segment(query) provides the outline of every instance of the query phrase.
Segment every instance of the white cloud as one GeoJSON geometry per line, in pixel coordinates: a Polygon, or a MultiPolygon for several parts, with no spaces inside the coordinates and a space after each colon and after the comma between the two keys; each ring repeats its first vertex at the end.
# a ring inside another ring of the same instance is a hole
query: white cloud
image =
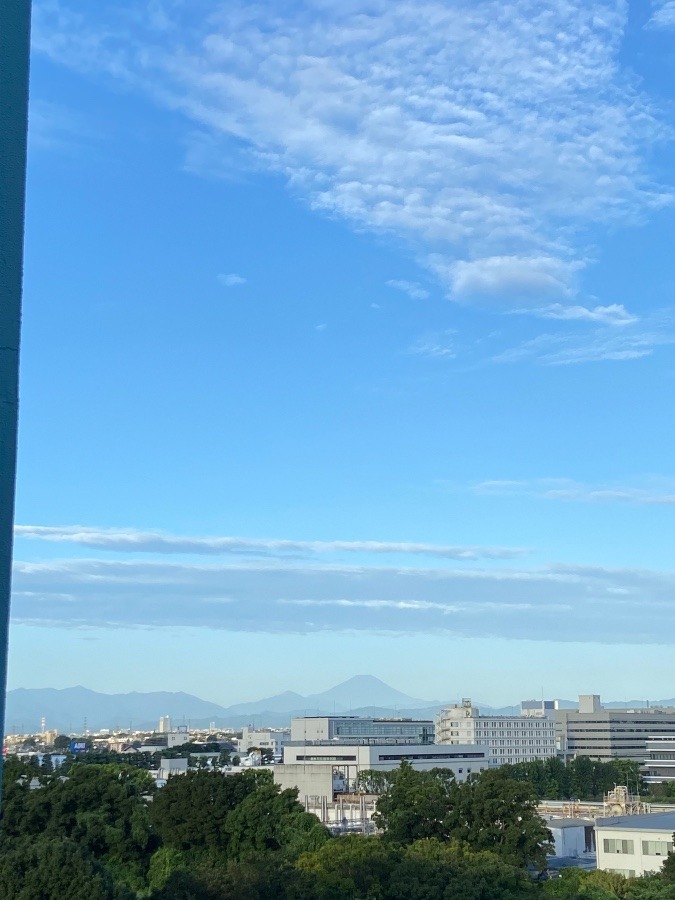
{"type": "Polygon", "coordinates": [[[387,280],[386,285],[404,292],[413,300],[421,300],[426,299],[430,296],[429,292],[423,288],[416,282],[412,282],[405,280],[387,280]]]}
{"type": "Polygon", "coordinates": [[[638,322],[638,317],[630,313],[623,304],[612,304],[605,306],[586,307],[577,305],[567,306],[559,303],[555,303],[545,307],[532,309],[520,309],[512,311],[517,314],[531,314],[541,318],[555,319],[565,321],[579,321],[605,325],[621,326],[638,322]]]}
{"type": "Polygon", "coordinates": [[[92,6],[77,14],[53,0],[37,6],[34,27],[35,50],[84,71],[104,71],[190,119],[227,154],[239,155],[244,146],[259,167],[279,173],[313,208],[346,218],[354,227],[392,234],[406,242],[460,301],[535,306],[568,302],[577,293],[576,276],[585,256],[582,234],[590,226],[636,221],[671,198],[651,182],[644,159],[663,131],[633,76],[620,68],[619,54],[628,6],[615,0],[566,0],[557,4],[534,4],[529,0],[423,0],[371,0],[367,3],[307,0],[283,7],[215,1],[200,19],[191,4],[177,2],[163,15],[161,28],[143,3],[92,6]]]}
{"type": "Polygon", "coordinates": [[[229,274],[220,274],[216,277],[220,284],[226,287],[233,287],[245,284],[248,280],[237,273],[231,273],[229,274]]]}
{"type": "Polygon", "coordinates": [[[449,330],[438,334],[434,334],[423,337],[417,340],[410,348],[410,353],[417,355],[435,358],[453,359],[457,355],[453,340],[454,330],[449,330]]]}
{"type": "Polygon", "coordinates": [[[662,29],[671,29],[675,28],[675,0],[653,0],[652,6],[654,11],[650,19],[646,27],[662,29]]]}
{"type": "Polygon", "coordinates": [[[16,538],[24,538],[114,551],[181,554],[213,554],[217,555],[238,554],[272,555],[349,553],[419,555],[458,560],[495,559],[507,559],[522,556],[526,551],[520,548],[463,546],[407,542],[357,541],[310,541],[279,539],[256,539],[236,537],[189,537],[169,535],[158,532],[146,532],[129,529],[100,529],[83,526],[62,526],[16,525],[14,530],[16,538]]]}
{"type": "Polygon", "coordinates": [[[450,283],[453,296],[461,301],[480,302],[508,301],[522,303],[530,302],[539,305],[548,297],[568,297],[572,292],[573,271],[580,265],[564,262],[551,256],[528,257],[506,256],[496,256],[467,261],[461,261],[447,265],[442,259],[432,258],[430,264],[438,274],[450,283]]]}
{"type": "Polygon", "coordinates": [[[473,485],[473,491],[478,494],[487,495],[528,496],[541,499],[580,502],[619,502],[643,505],[675,505],[675,481],[666,479],[651,480],[645,484],[630,484],[588,485],[569,479],[552,479],[510,480],[489,480],[473,485]]]}
{"type": "Polygon", "coordinates": [[[492,361],[498,363],[513,363],[530,361],[549,366],[576,365],[585,363],[607,361],[632,361],[651,356],[657,347],[675,344],[675,330],[669,318],[654,316],[648,321],[633,323],[625,321],[621,329],[610,327],[618,322],[605,323],[605,327],[599,327],[588,333],[545,333],[506,350],[492,357],[492,361]]]}
{"type": "Polygon", "coordinates": [[[264,563],[217,565],[135,561],[61,560],[44,563],[15,562],[12,620],[30,624],[103,627],[185,625],[240,631],[279,633],[344,632],[362,631],[399,634],[434,633],[550,641],[624,643],[628,633],[634,643],[661,643],[675,640],[674,574],[664,572],[577,566],[555,566],[531,570],[484,570],[264,563]],[[645,615],[649,608],[659,611],[657,615],[645,615]]]}

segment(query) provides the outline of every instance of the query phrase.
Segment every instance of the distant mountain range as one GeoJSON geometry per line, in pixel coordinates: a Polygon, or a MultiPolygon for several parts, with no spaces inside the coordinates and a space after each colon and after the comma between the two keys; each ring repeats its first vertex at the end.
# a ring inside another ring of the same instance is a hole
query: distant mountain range
{"type": "MultiPolygon", "coordinates": [[[[347,714],[364,716],[432,718],[440,708],[458,700],[425,700],[408,696],[371,675],[358,675],[324,692],[304,696],[288,691],[259,700],[225,707],[182,692],[160,692],[113,694],[99,693],[80,686],[66,689],[17,689],[7,692],[6,731],[23,733],[39,731],[42,717],[46,719],[47,728],[68,733],[99,730],[103,728],[145,730],[157,729],[160,716],[170,716],[174,724],[185,724],[195,728],[208,727],[212,721],[219,728],[229,727],[236,729],[249,724],[274,727],[286,726],[294,716],[325,714],[347,714]]],[[[475,700],[475,705],[489,714],[518,714],[519,706],[495,708],[475,700]]],[[[611,708],[647,706],[647,701],[611,701],[603,705],[611,708]]],[[[652,702],[648,705],[675,706],[675,699],[652,702]]],[[[562,708],[575,708],[573,701],[559,701],[562,708]]]]}

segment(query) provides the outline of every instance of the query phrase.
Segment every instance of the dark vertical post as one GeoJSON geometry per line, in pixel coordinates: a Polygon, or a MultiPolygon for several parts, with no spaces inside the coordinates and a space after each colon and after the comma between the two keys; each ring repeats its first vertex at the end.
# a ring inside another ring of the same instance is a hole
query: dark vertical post
{"type": "MultiPolygon", "coordinates": [[[[24,232],[30,22],[31,0],[0,0],[0,736],[4,739],[4,730],[14,511],[17,445],[19,356],[24,232]]],[[[2,753],[0,753],[0,792],[2,785],[2,753]]]]}

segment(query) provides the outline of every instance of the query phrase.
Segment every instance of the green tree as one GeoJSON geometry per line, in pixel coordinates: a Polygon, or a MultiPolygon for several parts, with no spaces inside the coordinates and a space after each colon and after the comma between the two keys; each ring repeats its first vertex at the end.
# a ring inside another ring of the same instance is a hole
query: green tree
{"type": "Polygon", "coordinates": [[[465,843],[473,850],[490,850],[496,852],[507,862],[517,866],[533,865],[544,869],[547,855],[552,849],[550,833],[537,812],[537,796],[529,784],[509,778],[503,769],[486,771],[459,785],[449,771],[437,769],[426,772],[415,771],[406,761],[391,775],[388,788],[378,799],[374,821],[384,832],[385,841],[406,844],[431,837],[443,842],[453,840],[465,843]]]}
{"type": "Polygon", "coordinates": [[[228,816],[225,827],[228,838],[228,855],[234,859],[240,859],[250,854],[284,850],[288,853],[295,853],[324,842],[328,837],[327,831],[312,814],[307,813],[297,800],[297,789],[280,790],[278,786],[270,782],[262,784],[245,798],[228,816]]]}
{"type": "Polygon", "coordinates": [[[512,780],[501,770],[486,770],[461,785],[458,794],[459,801],[451,811],[449,817],[451,838],[465,842],[473,850],[493,850],[509,863],[519,866],[533,865],[540,869],[546,868],[546,857],[553,850],[551,833],[537,812],[537,797],[531,786],[512,780]]]}
{"type": "Polygon", "coordinates": [[[451,837],[448,815],[458,802],[459,786],[451,773],[445,770],[415,771],[409,762],[404,760],[398,769],[390,773],[387,787],[378,800],[373,820],[378,827],[384,830],[385,840],[395,843],[407,844],[419,839],[432,838],[447,840],[451,837]]]}
{"type": "MultiPolygon", "coordinates": [[[[668,855],[662,867],[660,874],[664,881],[675,884],[675,854],[671,852],[668,855]]],[[[675,843],[675,834],[674,832],[672,839],[675,843]]]]}
{"type": "Polygon", "coordinates": [[[221,773],[205,771],[196,771],[170,778],[165,786],[156,795],[150,809],[151,822],[166,846],[183,852],[190,851],[213,850],[226,853],[229,839],[225,824],[230,813],[250,794],[259,786],[261,773],[248,772],[225,777],[221,773]]]}
{"type": "Polygon", "coordinates": [[[645,876],[641,878],[632,879],[628,882],[624,896],[626,900],[675,900],[675,884],[664,879],[660,874],[645,876]]]}
{"type": "Polygon", "coordinates": [[[355,835],[348,835],[334,839],[315,852],[302,855],[298,860],[297,868],[304,877],[307,897],[319,900],[345,900],[385,898],[389,896],[388,889],[392,873],[402,857],[402,848],[385,842],[378,838],[355,835]]]}
{"type": "Polygon", "coordinates": [[[70,838],[87,853],[104,863],[118,878],[135,888],[143,888],[145,881],[148,861],[157,844],[151,830],[144,795],[153,789],[152,781],[146,773],[131,767],[107,765],[76,765],[71,768],[67,781],[51,775],[39,790],[30,790],[26,780],[6,784],[2,823],[4,834],[11,838],[33,838],[43,835],[54,839],[70,838]]]}
{"type": "Polygon", "coordinates": [[[54,750],[65,751],[69,750],[70,746],[70,739],[67,735],[59,734],[55,739],[53,743],[54,750]]]}
{"type": "Polygon", "coordinates": [[[131,900],[134,895],[121,885],[115,885],[110,874],[75,842],[63,837],[25,837],[21,839],[4,839],[0,845],[0,900],[85,900],[131,900]]]}
{"type": "Polygon", "coordinates": [[[454,843],[443,844],[435,840],[417,841],[406,848],[401,862],[392,873],[387,900],[475,900],[525,900],[538,894],[536,887],[526,870],[505,863],[498,855],[487,851],[473,853],[466,846],[454,843]]]}

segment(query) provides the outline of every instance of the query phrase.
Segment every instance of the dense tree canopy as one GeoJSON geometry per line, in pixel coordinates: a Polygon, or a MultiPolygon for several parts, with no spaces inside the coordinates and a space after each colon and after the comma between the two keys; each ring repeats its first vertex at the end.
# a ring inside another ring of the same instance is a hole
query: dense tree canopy
{"type": "Polygon", "coordinates": [[[532,786],[537,799],[565,800],[569,799],[592,800],[601,800],[605,794],[617,785],[627,785],[632,791],[644,793],[645,788],[640,775],[639,764],[631,760],[616,760],[604,761],[593,760],[588,757],[578,757],[566,763],[555,757],[500,767],[510,778],[527,783],[532,786]]]}
{"type": "MultiPolygon", "coordinates": [[[[539,884],[531,872],[545,863],[549,835],[536,810],[536,785],[512,776],[510,767],[480,773],[461,785],[446,771],[415,772],[408,763],[390,773],[363,773],[362,786],[380,789],[376,821],[383,831],[376,836],[350,835],[334,837],[297,802],[296,791],[279,789],[266,769],[231,775],[210,771],[195,771],[171,778],[163,789],[155,791],[146,770],[122,763],[104,762],[92,754],[73,762],[67,776],[10,758],[6,763],[0,842],[0,900],[277,900],[547,900],[675,900],[675,857],[667,858],[662,875],[629,880],[607,873],[566,870],[562,877],[539,884]]],[[[577,770],[578,779],[588,771],[586,764],[577,770]]]]}
{"type": "Polygon", "coordinates": [[[423,772],[416,771],[405,761],[400,768],[390,775],[388,786],[378,800],[374,821],[384,832],[385,840],[405,844],[422,839],[432,838],[442,841],[464,842],[474,850],[492,850],[513,865],[533,864],[540,868],[545,868],[546,854],[551,850],[550,833],[537,813],[535,792],[530,785],[509,778],[503,770],[490,770],[459,784],[448,771],[439,769],[423,772]]]}

